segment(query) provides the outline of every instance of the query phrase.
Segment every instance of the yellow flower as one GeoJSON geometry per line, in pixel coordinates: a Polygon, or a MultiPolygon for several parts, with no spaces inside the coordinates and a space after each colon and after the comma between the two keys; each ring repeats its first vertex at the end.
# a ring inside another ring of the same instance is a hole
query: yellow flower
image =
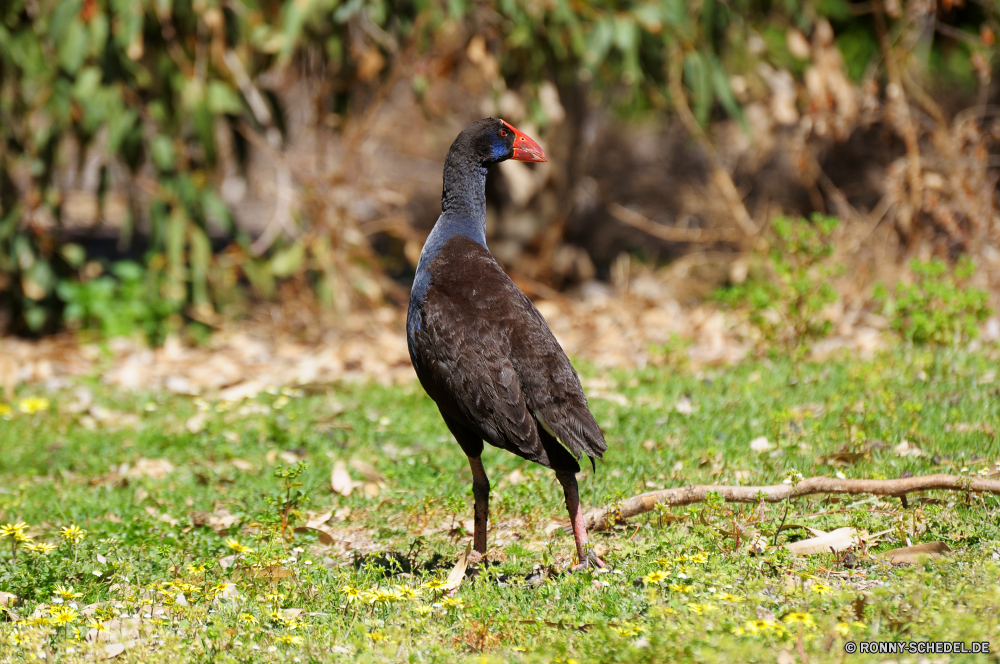
{"type": "Polygon", "coordinates": [[[243,622],[247,624],[256,624],[258,621],[256,617],[249,613],[240,614],[239,619],[243,622]]]}
{"type": "Polygon", "coordinates": [[[417,597],[417,593],[411,588],[406,586],[396,586],[395,591],[399,594],[400,598],[405,599],[414,599],[417,597]]]}
{"type": "Polygon", "coordinates": [[[57,607],[50,610],[50,617],[56,624],[66,625],[75,621],[78,617],[77,611],[69,607],[57,607]]]}
{"type": "Polygon", "coordinates": [[[664,580],[668,578],[668,574],[660,571],[656,571],[649,574],[643,578],[643,579],[646,584],[658,584],[664,580]]]}
{"type": "Polygon", "coordinates": [[[28,527],[27,523],[21,522],[15,523],[8,523],[3,526],[0,526],[0,539],[8,537],[12,537],[16,541],[24,541],[25,533],[28,527]]]}
{"type": "Polygon", "coordinates": [[[621,636],[628,637],[637,636],[644,629],[642,625],[627,622],[623,622],[620,626],[615,626],[611,628],[621,636]]]}
{"type": "Polygon", "coordinates": [[[464,604],[463,600],[459,598],[447,598],[442,601],[442,606],[447,609],[459,609],[463,608],[464,604]]]}
{"type": "Polygon", "coordinates": [[[303,637],[295,635],[286,634],[281,636],[277,637],[276,641],[279,643],[289,645],[301,645],[304,641],[303,637]]]}
{"type": "Polygon", "coordinates": [[[197,566],[192,564],[188,564],[186,568],[188,574],[194,575],[202,573],[206,569],[204,565],[197,566]]]}
{"type": "Polygon", "coordinates": [[[687,593],[693,589],[693,585],[677,584],[670,584],[669,586],[670,590],[677,592],[683,593],[687,593]]]}
{"type": "Polygon", "coordinates": [[[818,594],[823,595],[827,594],[833,591],[832,587],[828,585],[821,583],[814,583],[811,587],[811,591],[818,594]]]}
{"type": "Polygon", "coordinates": [[[697,554],[695,554],[689,557],[689,561],[694,563],[701,564],[707,563],[708,559],[708,554],[705,552],[700,552],[697,554]]]}
{"type": "Polygon", "coordinates": [[[29,543],[25,545],[25,549],[34,552],[46,554],[58,548],[55,545],[43,542],[37,543],[29,543]]]}
{"type": "Polygon", "coordinates": [[[23,399],[19,402],[18,407],[19,411],[26,414],[34,414],[34,413],[48,410],[50,406],[50,402],[47,398],[32,397],[23,399]]]}
{"type": "Polygon", "coordinates": [[[70,585],[70,587],[65,587],[61,585],[57,585],[54,589],[54,593],[59,596],[62,600],[67,601],[77,598],[82,597],[83,593],[75,592],[70,585]]]}
{"type": "Polygon", "coordinates": [[[699,604],[697,603],[689,603],[685,606],[687,606],[689,610],[698,615],[702,615],[706,612],[715,610],[717,607],[710,603],[699,604]]]}
{"type": "Polygon", "coordinates": [[[72,544],[77,544],[85,538],[86,532],[74,524],[69,526],[61,528],[60,532],[63,539],[72,544]]]}
{"type": "Polygon", "coordinates": [[[445,580],[436,579],[427,582],[423,584],[423,587],[433,591],[443,589],[448,587],[448,584],[445,580]]]}
{"type": "Polygon", "coordinates": [[[656,563],[664,567],[672,565],[672,561],[666,558],[661,557],[656,559],[655,562],[656,563]]]}
{"type": "Polygon", "coordinates": [[[433,611],[433,607],[426,605],[421,605],[416,608],[418,614],[422,616],[429,615],[433,611]]]}
{"type": "Polygon", "coordinates": [[[749,621],[745,624],[745,633],[752,634],[756,634],[772,632],[780,634],[785,630],[783,625],[773,620],[765,619],[757,619],[749,621]]]}
{"type": "Polygon", "coordinates": [[[800,624],[806,627],[814,627],[815,623],[812,617],[808,614],[797,612],[793,612],[788,614],[782,619],[784,623],[792,625],[796,624],[800,624]]]}
{"type": "Polygon", "coordinates": [[[738,602],[742,599],[730,593],[723,593],[719,595],[719,599],[723,601],[734,602],[738,602]]]}
{"type": "Polygon", "coordinates": [[[225,540],[225,544],[231,549],[240,554],[244,553],[248,553],[253,551],[253,549],[242,544],[233,538],[229,538],[225,540]]]}
{"type": "Polygon", "coordinates": [[[373,594],[375,599],[373,601],[386,602],[394,602],[402,599],[402,595],[397,590],[391,589],[385,590],[377,589],[373,594]]]}
{"type": "Polygon", "coordinates": [[[368,636],[373,640],[371,641],[377,642],[381,641],[387,638],[385,635],[378,631],[370,632],[368,636]]]}
{"type": "Polygon", "coordinates": [[[0,417],[6,417],[10,415],[12,411],[11,407],[7,404],[0,404],[0,417]]]}
{"type": "Polygon", "coordinates": [[[341,591],[346,597],[349,602],[352,602],[358,599],[362,596],[362,592],[358,589],[348,585],[346,585],[341,588],[341,591]]]}

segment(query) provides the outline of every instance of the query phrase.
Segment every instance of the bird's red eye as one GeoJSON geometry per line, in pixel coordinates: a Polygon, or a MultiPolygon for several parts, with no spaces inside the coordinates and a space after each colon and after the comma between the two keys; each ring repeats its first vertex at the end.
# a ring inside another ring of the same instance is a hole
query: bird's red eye
{"type": "Polygon", "coordinates": [[[505,137],[507,134],[506,130],[504,130],[502,129],[500,133],[501,137],[505,137]]]}

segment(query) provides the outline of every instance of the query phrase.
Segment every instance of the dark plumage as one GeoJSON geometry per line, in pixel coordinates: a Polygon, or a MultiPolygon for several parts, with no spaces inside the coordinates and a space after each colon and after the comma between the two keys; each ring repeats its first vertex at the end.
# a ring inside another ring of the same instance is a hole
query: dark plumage
{"type": "Polygon", "coordinates": [[[511,158],[529,161],[545,161],[544,154],[532,140],[501,120],[491,118],[475,122],[456,138],[445,161],[442,212],[422,251],[410,301],[407,324],[408,349],[418,377],[470,461],[476,505],[474,544],[478,553],[485,553],[489,486],[481,461],[483,441],[555,470],[565,492],[581,564],[602,562],[587,550],[587,536],[580,508],[575,474],[580,470],[579,459],[601,458],[606,448],[603,435],[589,410],[579,378],[537,309],[510,279],[488,251],[485,241],[485,178],[488,165],[511,158]]]}

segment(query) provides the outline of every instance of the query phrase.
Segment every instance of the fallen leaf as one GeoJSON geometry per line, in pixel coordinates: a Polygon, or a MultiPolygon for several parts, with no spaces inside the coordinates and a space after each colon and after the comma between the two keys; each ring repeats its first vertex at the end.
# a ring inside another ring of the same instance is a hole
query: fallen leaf
{"type": "Polygon", "coordinates": [[[890,550],[876,555],[888,560],[892,564],[897,564],[916,563],[920,558],[924,557],[937,558],[951,551],[950,547],[943,541],[934,541],[890,550]]]}
{"type": "Polygon", "coordinates": [[[185,427],[188,432],[192,434],[197,434],[202,432],[205,428],[207,420],[207,413],[199,412],[188,419],[185,423],[185,427]]]}
{"type": "Polygon", "coordinates": [[[147,477],[153,479],[162,479],[175,470],[174,466],[169,460],[162,458],[152,459],[140,458],[132,468],[128,469],[127,476],[135,478],[147,477]]]}
{"type": "Polygon", "coordinates": [[[760,436],[750,441],[750,449],[755,452],[760,453],[766,452],[772,448],[772,446],[766,437],[760,436]]]}
{"type": "Polygon", "coordinates": [[[296,464],[300,459],[295,453],[288,451],[283,450],[279,452],[278,456],[282,459],[281,460],[290,465],[296,464]]]}
{"type": "Polygon", "coordinates": [[[246,460],[237,458],[231,460],[230,464],[237,469],[244,472],[250,472],[254,470],[254,465],[250,462],[246,460]]]}
{"type": "Polygon", "coordinates": [[[856,529],[849,527],[842,527],[819,536],[795,542],[784,544],[785,548],[797,554],[806,555],[843,551],[850,548],[856,544],[859,538],[856,529]]]}
{"type": "Polygon", "coordinates": [[[311,533],[316,534],[320,543],[326,545],[333,545],[336,541],[331,533],[328,531],[319,527],[307,525],[294,528],[294,532],[298,534],[304,534],[311,533]]]}
{"type": "Polygon", "coordinates": [[[471,543],[468,543],[464,552],[460,557],[455,566],[451,571],[446,579],[449,589],[457,589],[463,581],[468,564],[468,561],[472,547],[471,543]]]}
{"type": "Polygon", "coordinates": [[[229,568],[233,566],[236,560],[238,554],[233,554],[219,559],[219,564],[221,568],[225,569],[229,568]]]}
{"type": "Polygon", "coordinates": [[[385,477],[371,464],[355,458],[352,458],[349,463],[350,467],[359,473],[367,480],[371,482],[381,483],[385,481],[385,477]]]}
{"type": "Polygon", "coordinates": [[[897,456],[904,457],[919,457],[923,455],[923,451],[914,444],[906,440],[904,440],[894,447],[894,451],[897,456]]]}
{"type": "Polygon", "coordinates": [[[8,592],[0,591],[0,608],[8,608],[16,604],[17,600],[17,596],[13,594],[8,592]]]}
{"type": "Polygon", "coordinates": [[[380,492],[380,487],[378,483],[372,482],[365,483],[363,488],[364,492],[365,499],[373,499],[378,497],[380,492]]]}
{"type": "Polygon", "coordinates": [[[675,408],[676,412],[685,415],[691,415],[694,410],[694,405],[690,398],[686,394],[677,401],[675,408]]]}
{"type": "Polygon", "coordinates": [[[310,512],[306,512],[306,526],[314,528],[318,528],[328,521],[333,515],[333,510],[329,510],[322,513],[310,512]]]}
{"type": "Polygon", "coordinates": [[[104,658],[108,659],[113,658],[124,652],[126,649],[126,645],[120,642],[118,643],[112,643],[105,646],[104,651],[104,658]]]}
{"type": "Polygon", "coordinates": [[[334,492],[346,497],[352,493],[354,485],[347,470],[346,465],[341,459],[335,462],[331,475],[331,487],[334,492]]]}

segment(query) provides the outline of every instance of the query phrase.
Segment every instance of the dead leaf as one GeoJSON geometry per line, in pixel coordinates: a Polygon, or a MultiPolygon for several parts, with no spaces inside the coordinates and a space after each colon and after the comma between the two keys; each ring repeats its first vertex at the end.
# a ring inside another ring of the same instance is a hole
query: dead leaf
{"type": "Polygon", "coordinates": [[[252,570],[248,574],[253,578],[267,580],[274,582],[279,580],[288,578],[292,576],[292,572],[283,566],[277,565],[274,565],[252,570]]]}
{"type": "Polygon", "coordinates": [[[446,579],[449,589],[455,589],[459,588],[464,578],[466,570],[468,565],[468,561],[472,547],[471,543],[468,543],[464,552],[460,557],[455,566],[451,571],[446,579]]]}
{"type": "Polygon", "coordinates": [[[938,558],[951,551],[950,547],[943,541],[935,541],[894,549],[878,554],[881,557],[888,560],[892,564],[910,564],[915,563],[922,557],[938,558]]]}
{"type": "Polygon", "coordinates": [[[853,464],[860,460],[865,459],[868,455],[868,451],[855,451],[848,448],[841,448],[841,449],[819,456],[816,460],[816,464],[826,465],[837,467],[853,464]]]}
{"type": "Polygon", "coordinates": [[[17,596],[13,594],[8,592],[0,591],[0,608],[8,608],[12,606],[17,603],[17,596]]]}
{"type": "Polygon", "coordinates": [[[366,499],[373,499],[378,497],[380,492],[380,487],[378,483],[372,482],[368,482],[364,484],[364,495],[366,499]]]}
{"type": "Polygon", "coordinates": [[[112,643],[105,646],[104,651],[104,658],[107,659],[113,658],[124,652],[126,649],[126,645],[120,642],[118,643],[112,643]]]}
{"type": "Polygon", "coordinates": [[[230,464],[238,470],[245,472],[252,472],[254,469],[254,465],[250,462],[246,460],[237,458],[230,460],[230,464]]]}
{"type": "Polygon", "coordinates": [[[290,451],[283,450],[279,452],[278,456],[282,459],[281,460],[290,465],[297,464],[300,459],[296,454],[290,451]]]}
{"type": "Polygon", "coordinates": [[[306,512],[306,526],[314,528],[318,528],[328,521],[333,515],[333,510],[329,510],[322,513],[311,512],[306,512]]]}
{"type": "Polygon", "coordinates": [[[762,453],[769,450],[773,447],[766,437],[762,436],[752,439],[749,445],[751,450],[758,453],[762,453]]]}
{"type": "Polygon", "coordinates": [[[902,440],[898,445],[894,447],[894,451],[897,456],[904,457],[919,457],[923,455],[923,451],[914,444],[906,440],[902,440]]]}
{"type": "Polygon", "coordinates": [[[691,415],[694,410],[694,405],[690,398],[686,395],[683,395],[677,402],[675,406],[675,411],[683,415],[691,415]]]}
{"type": "Polygon", "coordinates": [[[153,479],[162,479],[175,470],[174,466],[169,460],[162,458],[152,459],[140,458],[132,468],[128,469],[127,476],[135,478],[147,477],[153,479]]]}
{"type": "Polygon", "coordinates": [[[349,463],[351,468],[358,472],[363,477],[370,482],[381,483],[385,481],[385,478],[373,465],[356,458],[352,458],[349,463]]]}
{"type": "Polygon", "coordinates": [[[202,432],[205,428],[207,420],[207,413],[199,412],[188,419],[185,424],[185,427],[188,432],[192,434],[197,434],[202,432]]]}
{"type": "Polygon", "coordinates": [[[238,554],[232,554],[219,559],[219,564],[221,568],[226,569],[231,567],[235,564],[238,554]]]}
{"type": "Polygon", "coordinates": [[[331,475],[331,487],[334,492],[346,497],[350,496],[353,490],[354,486],[346,467],[346,465],[341,459],[335,462],[331,475]]]}
{"type": "Polygon", "coordinates": [[[326,545],[333,545],[336,541],[332,534],[328,531],[319,527],[307,525],[294,528],[294,532],[298,534],[303,534],[312,533],[316,534],[320,543],[326,545]]]}
{"type": "Polygon", "coordinates": [[[850,527],[842,527],[817,537],[813,537],[803,540],[785,544],[785,548],[797,554],[806,555],[821,553],[839,552],[850,548],[856,544],[859,538],[857,531],[850,527]]]}

